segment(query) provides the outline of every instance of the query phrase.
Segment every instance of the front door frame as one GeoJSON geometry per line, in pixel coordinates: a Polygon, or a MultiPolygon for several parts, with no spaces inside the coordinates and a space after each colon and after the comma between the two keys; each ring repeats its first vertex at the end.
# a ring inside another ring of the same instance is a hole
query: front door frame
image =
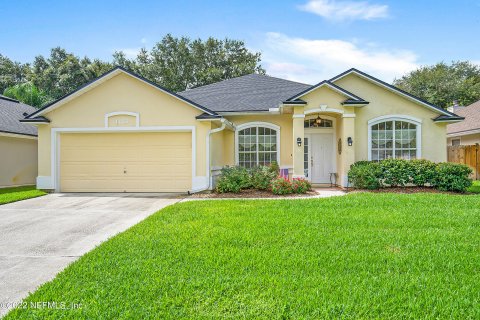
{"type": "MultiPolygon", "coordinates": [[[[309,181],[313,183],[325,183],[323,182],[316,182],[312,181],[312,175],[311,160],[312,156],[311,151],[311,135],[317,133],[332,133],[332,145],[333,143],[332,150],[333,150],[331,159],[332,163],[332,171],[336,173],[337,167],[337,144],[335,143],[337,140],[337,136],[336,132],[337,128],[337,122],[335,117],[329,116],[322,114],[320,114],[321,117],[327,119],[332,120],[332,128],[304,128],[304,137],[308,139],[308,171],[308,176],[305,178],[309,181]]],[[[316,118],[317,114],[305,117],[305,121],[312,118],[316,118]]]]}

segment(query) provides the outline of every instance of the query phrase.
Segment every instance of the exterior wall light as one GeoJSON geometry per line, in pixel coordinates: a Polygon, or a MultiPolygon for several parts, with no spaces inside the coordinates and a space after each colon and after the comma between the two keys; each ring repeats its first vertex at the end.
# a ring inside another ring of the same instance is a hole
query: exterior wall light
{"type": "Polygon", "coordinates": [[[298,147],[301,147],[302,145],[302,140],[299,136],[297,139],[297,143],[298,147]]]}
{"type": "Polygon", "coordinates": [[[353,141],[351,137],[348,137],[347,140],[348,146],[352,146],[353,145],[353,141]]]}

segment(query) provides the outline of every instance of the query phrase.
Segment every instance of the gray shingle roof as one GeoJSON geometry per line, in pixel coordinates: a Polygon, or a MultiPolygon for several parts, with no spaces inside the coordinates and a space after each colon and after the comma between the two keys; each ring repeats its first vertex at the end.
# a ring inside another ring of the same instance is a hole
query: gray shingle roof
{"type": "Polygon", "coordinates": [[[0,95],[0,132],[12,133],[35,136],[37,135],[37,128],[33,126],[28,124],[21,123],[18,121],[25,118],[24,113],[30,114],[37,110],[34,107],[21,103],[16,100],[0,95]]]}
{"type": "Polygon", "coordinates": [[[203,106],[215,112],[222,112],[263,111],[268,111],[269,108],[278,108],[279,104],[290,97],[311,87],[310,85],[264,75],[253,74],[242,76],[180,92],[178,94],[203,106]]]}
{"type": "Polygon", "coordinates": [[[450,134],[458,133],[458,134],[462,133],[467,134],[471,131],[480,129],[480,100],[466,107],[460,108],[455,110],[455,114],[461,117],[465,117],[465,120],[461,122],[447,125],[447,133],[450,134]]]}

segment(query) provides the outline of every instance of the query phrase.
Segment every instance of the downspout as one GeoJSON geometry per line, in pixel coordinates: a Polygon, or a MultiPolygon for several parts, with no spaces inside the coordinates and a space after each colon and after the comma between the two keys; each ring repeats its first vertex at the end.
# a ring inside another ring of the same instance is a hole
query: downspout
{"type": "Polygon", "coordinates": [[[225,119],[221,119],[221,121],[222,125],[218,128],[209,130],[209,131],[206,138],[206,145],[207,153],[206,157],[207,157],[206,165],[206,169],[208,184],[206,189],[203,190],[210,190],[212,187],[212,182],[210,168],[211,168],[210,159],[210,145],[211,135],[218,132],[222,131],[226,128],[227,124],[233,127],[233,125],[225,119]]]}

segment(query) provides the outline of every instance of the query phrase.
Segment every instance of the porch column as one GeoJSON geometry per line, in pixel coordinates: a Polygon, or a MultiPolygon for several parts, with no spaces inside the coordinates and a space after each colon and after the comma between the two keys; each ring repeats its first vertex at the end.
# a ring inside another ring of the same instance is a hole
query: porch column
{"type": "Polygon", "coordinates": [[[345,113],[342,118],[343,122],[342,129],[342,145],[343,149],[341,171],[340,182],[343,187],[346,187],[348,182],[348,174],[350,167],[355,161],[355,146],[357,142],[355,136],[355,115],[352,111],[352,113],[345,113]],[[350,147],[348,140],[351,140],[352,145],[350,147]]]}
{"type": "Polygon", "coordinates": [[[304,118],[305,118],[303,106],[299,107],[294,107],[293,122],[293,149],[292,147],[293,153],[292,152],[293,160],[293,171],[292,178],[305,178],[304,173],[304,145],[303,147],[304,139],[304,118]],[[301,146],[298,146],[297,138],[301,138],[301,146]]]}

